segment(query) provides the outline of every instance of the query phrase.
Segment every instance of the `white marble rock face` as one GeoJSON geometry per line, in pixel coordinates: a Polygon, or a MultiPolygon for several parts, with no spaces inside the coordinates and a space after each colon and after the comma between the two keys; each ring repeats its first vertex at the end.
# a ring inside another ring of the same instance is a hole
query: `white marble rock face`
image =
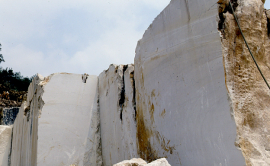
{"type": "MultiPolygon", "coordinates": [[[[27,101],[22,104],[13,126],[0,126],[0,162],[2,166],[10,165],[35,166],[59,165],[94,166],[128,165],[136,163],[140,165],[163,166],[172,165],[199,166],[204,165],[227,166],[260,165],[269,162],[267,156],[268,139],[267,134],[268,116],[259,116],[268,114],[268,102],[265,102],[264,110],[258,110],[247,102],[245,106],[254,112],[255,124],[242,124],[248,118],[241,114],[240,106],[245,104],[247,91],[242,91],[242,85],[239,92],[231,87],[238,85],[236,77],[246,85],[240,72],[240,78],[230,73],[230,67],[234,72],[234,59],[241,56],[233,56],[229,59],[224,53],[232,51],[232,43],[242,45],[241,40],[230,39],[233,35],[237,35],[232,15],[227,12],[225,18],[227,38],[221,37],[218,28],[218,7],[217,0],[173,0],[157,17],[149,27],[137,45],[134,65],[110,65],[109,69],[96,76],[62,73],[53,74],[45,78],[39,75],[35,78],[29,87],[27,101]],[[147,163],[141,159],[126,160],[140,157],[151,163],[147,163]],[[260,124],[266,123],[263,131],[260,124]],[[226,83],[224,67],[227,71],[226,83]],[[237,128],[241,141],[237,138],[237,128]],[[246,155],[247,164],[242,154],[246,155]],[[234,117],[236,117],[237,126],[234,117]]],[[[262,29],[267,23],[261,0],[240,0],[241,3],[237,10],[237,14],[250,17],[251,24],[258,22],[257,16],[261,18],[262,24],[255,24],[259,31],[248,37],[256,38],[258,45],[265,47],[265,51],[260,51],[263,60],[268,50],[269,40],[266,28],[262,29]],[[261,42],[261,32],[263,32],[265,43],[261,42]],[[252,12],[245,15],[242,11],[252,12]]],[[[269,96],[263,88],[257,88],[249,81],[250,87],[255,87],[254,94],[255,101],[261,101],[261,94],[268,98],[269,96]]],[[[264,66],[263,70],[267,74],[268,68],[264,66]]],[[[241,50],[246,54],[245,49],[237,47],[241,50]]],[[[245,21],[245,17],[240,17],[241,21],[245,21]]],[[[261,81],[259,87],[263,85],[261,81]]]]}
{"type": "Polygon", "coordinates": [[[45,104],[44,105],[39,119],[38,132],[38,149],[37,164],[38,166],[57,165],[75,165],[79,166],[86,165],[101,165],[101,153],[99,147],[100,142],[99,129],[97,129],[99,121],[99,115],[97,112],[97,76],[92,76],[76,74],[60,73],[49,76],[48,81],[44,87],[44,92],[42,98],[45,104]]]}
{"type": "Polygon", "coordinates": [[[221,41],[219,32],[217,28],[218,20],[218,8],[217,0],[172,0],[170,4],[156,18],[146,31],[136,48],[135,67],[137,121],[138,133],[138,149],[141,157],[148,160],[152,160],[158,157],[166,157],[171,165],[190,165],[194,166],[209,165],[225,165],[236,166],[245,165],[245,161],[241,151],[235,146],[236,136],[236,125],[231,113],[231,109],[230,102],[226,88],[224,70],[221,41]]]}
{"type": "Polygon", "coordinates": [[[3,166],[8,166],[9,162],[10,149],[11,145],[12,126],[8,126],[0,125],[0,165],[3,166]]]}
{"type": "Polygon", "coordinates": [[[103,72],[99,76],[99,95],[100,123],[101,130],[102,150],[102,157],[104,166],[111,166],[114,164],[127,159],[133,158],[138,156],[136,141],[136,125],[135,100],[134,87],[135,83],[133,78],[134,76],[134,65],[110,65],[109,69],[103,72]]]}
{"type": "Polygon", "coordinates": [[[44,103],[41,97],[43,93],[43,89],[42,87],[46,81],[41,75],[34,78],[28,88],[27,101],[23,102],[20,108],[16,118],[13,125],[12,135],[11,139],[12,143],[10,159],[10,166],[16,166],[20,165],[23,166],[36,166],[37,162],[37,143],[38,137],[37,133],[38,129],[38,117],[44,103]]]}

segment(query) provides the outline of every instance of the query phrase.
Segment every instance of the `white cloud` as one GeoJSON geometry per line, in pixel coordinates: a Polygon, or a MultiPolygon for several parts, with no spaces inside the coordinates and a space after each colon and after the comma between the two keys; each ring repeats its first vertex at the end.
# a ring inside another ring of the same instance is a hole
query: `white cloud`
{"type": "Polygon", "coordinates": [[[97,74],[108,68],[109,64],[113,63],[120,64],[133,63],[136,44],[152,21],[162,10],[168,4],[170,0],[78,0],[42,0],[38,1],[34,0],[28,0],[24,1],[18,0],[0,1],[0,42],[2,43],[3,55],[6,61],[0,65],[11,67],[16,71],[20,71],[24,75],[30,76],[38,72],[44,75],[48,75],[54,72],[65,72],[97,74]]]}
{"type": "Polygon", "coordinates": [[[31,71],[34,69],[38,69],[40,65],[44,60],[44,54],[41,52],[35,52],[21,44],[18,45],[13,47],[7,48],[5,49],[8,51],[3,51],[3,54],[9,56],[4,56],[4,58],[6,62],[0,65],[4,68],[13,66],[12,67],[15,72],[27,73],[31,73],[31,75],[33,75],[39,71],[31,71]]]}

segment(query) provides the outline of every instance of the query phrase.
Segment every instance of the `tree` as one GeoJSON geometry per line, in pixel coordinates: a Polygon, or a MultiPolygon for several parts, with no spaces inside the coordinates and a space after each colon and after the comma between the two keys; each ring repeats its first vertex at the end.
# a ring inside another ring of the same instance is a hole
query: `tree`
{"type": "MultiPolygon", "coordinates": [[[[5,61],[2,54],[0,54],[0,63],[2,62],[6,62],[5,61]]],[[[0,42],[0,50],[0,52],[2,48],[1,47],[2,46],[0,42]]]]}

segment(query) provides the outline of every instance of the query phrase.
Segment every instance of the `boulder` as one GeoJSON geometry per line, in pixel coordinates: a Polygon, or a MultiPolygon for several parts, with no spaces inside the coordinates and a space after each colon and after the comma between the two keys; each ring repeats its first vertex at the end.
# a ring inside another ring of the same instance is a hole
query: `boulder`
{"type": "Polygon", "coordinates": [[[139,158],[134,158],[130,160],[125,160],[119,163],[112,165],[115,166],[143,166],[147,165],[147,161],[146,163],[143,159],[139,158]]]}
{"type": "Polygon", "coordinates": [[[130,160],[126,160],[121,162],[117,164],[112,165],[114,166],[171,166],[165,158],[162,158],[154,161],[148,164],[143,159],[139,158],[134,158],[130,160]]]}

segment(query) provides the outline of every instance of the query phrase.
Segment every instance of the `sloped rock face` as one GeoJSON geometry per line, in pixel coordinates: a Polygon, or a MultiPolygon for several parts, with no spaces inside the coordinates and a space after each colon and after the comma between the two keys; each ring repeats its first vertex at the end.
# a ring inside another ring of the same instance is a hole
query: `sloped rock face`
{"type": "MultiPolygon", "coordinates": [[[[270,165],[270,145],[269,147],[270,139],[270,111],[270,94],[268,89],[253,61],[241,35],[239,29],[231,12],[225,10],[222,14],[223,19],[221,32],[222,36],[222,41],[227,90],[232,101],[232,106],[237,127],[238,141],[236,142],[236,146],[240,147],[246,160],[247,165],[270,165]]],[[[268,82],[270,82],[270,74],[269,70],[270,62],[270,58],[269,56],[270,50],[269,29],[268,31],[269,24],[263,2],[260,0],[236,0],[237,6],[235,9],[236,14],[239,20],[241,28],[256,60],[268,82]]]]}
{"type": "Polygon", "coordinates": [[[245,165],[244,157],[239,149],[235,145],[237,127],[231,113],[230,99],[226,88],[225,81],[222,48],[217,20],[218,16],[218,5],[216,0],[209,0],[205,1],[197,0],[172,0],[169,6],[157,17],[144,34],[143,38],[139,41],[136,49],[135,66],[137,126],[137,134],[138,150],[140,157],[148,161],[152,161],[158,158],[166,157],[171,165],[227,165],[234,166],[245,165]]]}
{"type": "Polygon", "coordinates": [[[101,129],[102,151],[103,162],[104,166],[110,166],[118,162],[128,159],[138,157],[138,154],[136,142],[136,110],[135,106],[136,104],[134,87],[135,89],[134,74],[134,65],[110,65],[109,69],[105,71],[99,75],[99,103],[101,122],[100,121],[101,129]]]}

